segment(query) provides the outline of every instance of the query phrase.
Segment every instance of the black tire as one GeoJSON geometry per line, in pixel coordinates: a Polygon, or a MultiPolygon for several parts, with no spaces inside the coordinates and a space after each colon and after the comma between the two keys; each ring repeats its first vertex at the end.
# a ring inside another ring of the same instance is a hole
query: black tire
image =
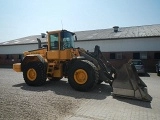
{"type": "Polygon", "coordinates": [[[97,83],[98,84],[100,84],[104,81],[99,79],[97,83]]]}
{"type": "Polygon", "coordinates": [[[69,83],[73,89],[80,91],[88,91],[92,89],[97,83],[99,78],[99,75],[98,70],[97,70],[95,65],[89,61],[85,60],[80,60],[82,61],[77,61],[71,66],[74,66],[70,69],[69,70],[68,75],[68,79],[69,83]],[[80,79],[81,79],[81,77],[79,78],[76,76],[82,76],[82,78],[82,80],[83,78],[82,83],[80,79]],[[82,72],[83,75],[81,75],[81,71],[82,72]],[[85,75],[84,75],[83,73],[85,73],[85,75]],[[80,82],[78,81],[79,80],[80,80],[80,82]]]}
{"type": "Polygon", "coordinates": [[[23,74],[24,79],[27,85],[32,86],[39,86],[45,84],[46,80],[46,72],[45,65],[41,62],[31,62],[29,63],[24,67],[23,74]]]}

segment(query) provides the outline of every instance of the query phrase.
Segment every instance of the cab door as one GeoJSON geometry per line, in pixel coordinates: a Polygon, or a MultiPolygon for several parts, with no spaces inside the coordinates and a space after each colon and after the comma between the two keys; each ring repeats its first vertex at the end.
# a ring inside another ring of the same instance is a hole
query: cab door
{"type": "Polygon", "coordinates": [[[57,60],[55,59],[59,60],[60,58],[60,43],[59,45],[60,37],[60,33],[56,32],[57,33],[52,33],[48,34],[48,48],[47,55],[47,59],[52,60],[57,60]]]}

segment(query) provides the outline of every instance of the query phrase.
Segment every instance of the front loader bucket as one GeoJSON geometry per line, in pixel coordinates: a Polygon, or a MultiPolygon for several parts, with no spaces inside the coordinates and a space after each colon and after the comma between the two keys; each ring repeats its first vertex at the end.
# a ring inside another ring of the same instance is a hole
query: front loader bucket
{"type": "Polygon", "coordinates": [[[117,71],[117,76],[115,80],[114,80],[112,84],[113,90],[113,95],[118,96],[126,97],[130,97],[136,99],[138,99],[146,101],[151,101],[152,99],[152,98],[148,93],[146,87],[147,87],[146,85],[139,77],[134,66],[134,65],[127,63],[125,64],[118,70],[117,71]]]}

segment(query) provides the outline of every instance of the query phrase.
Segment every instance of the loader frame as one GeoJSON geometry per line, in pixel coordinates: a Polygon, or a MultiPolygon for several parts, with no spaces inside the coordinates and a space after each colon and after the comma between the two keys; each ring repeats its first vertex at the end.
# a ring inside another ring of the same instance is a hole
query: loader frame
{"type": "Polygon", "coordinates": [[[50,80],[59,80],[64,77],[68,78],[68,81],[72,88],[79,91],[88,91],[95,87],[94,86],[103,82],[108,83],[113,89],[113,94],[120,96],[132,97],[136,99],[145,100],[151,101],[152,99],[150,95],[145,90],[146,86],[143,82],[138,76],[135,70],[134,66],[129,63],[125,64],[119,69],[114,68],[109,61],[107,61],[100,50],[100,46],[96,45],[93,53],[90,53],[85,50],[81,48],[74,48],[74,41],[77,38],[74,33],[70,32],[66,30],[61,30],[59,31],[55,31],[47,32],[47,37],[48,43],[44,49],[41,45],[40,39],[37,39],[38,43],[38,49],[28,51],[24,52],[24,58],[21,63],[13,64],[13,69],[17,72],[23,72],[23,76],[26,83],[31,86],[37,86],[45,84],[47,78],[50,80]]]}

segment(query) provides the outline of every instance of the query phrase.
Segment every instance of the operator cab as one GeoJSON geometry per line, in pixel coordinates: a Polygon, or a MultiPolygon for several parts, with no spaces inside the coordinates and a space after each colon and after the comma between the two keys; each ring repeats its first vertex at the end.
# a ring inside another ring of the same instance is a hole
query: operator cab
{"type": "Polygon", "coordinates": [[[76,39],[75,33],[70,32],[66,30],[60,30],[62,31],[48,32],[48,41],[49,45],[48,43],[49,47],[48,45],[49,50],[63,50],[67,49],[74,48],[74,42],[76,39]]]}

